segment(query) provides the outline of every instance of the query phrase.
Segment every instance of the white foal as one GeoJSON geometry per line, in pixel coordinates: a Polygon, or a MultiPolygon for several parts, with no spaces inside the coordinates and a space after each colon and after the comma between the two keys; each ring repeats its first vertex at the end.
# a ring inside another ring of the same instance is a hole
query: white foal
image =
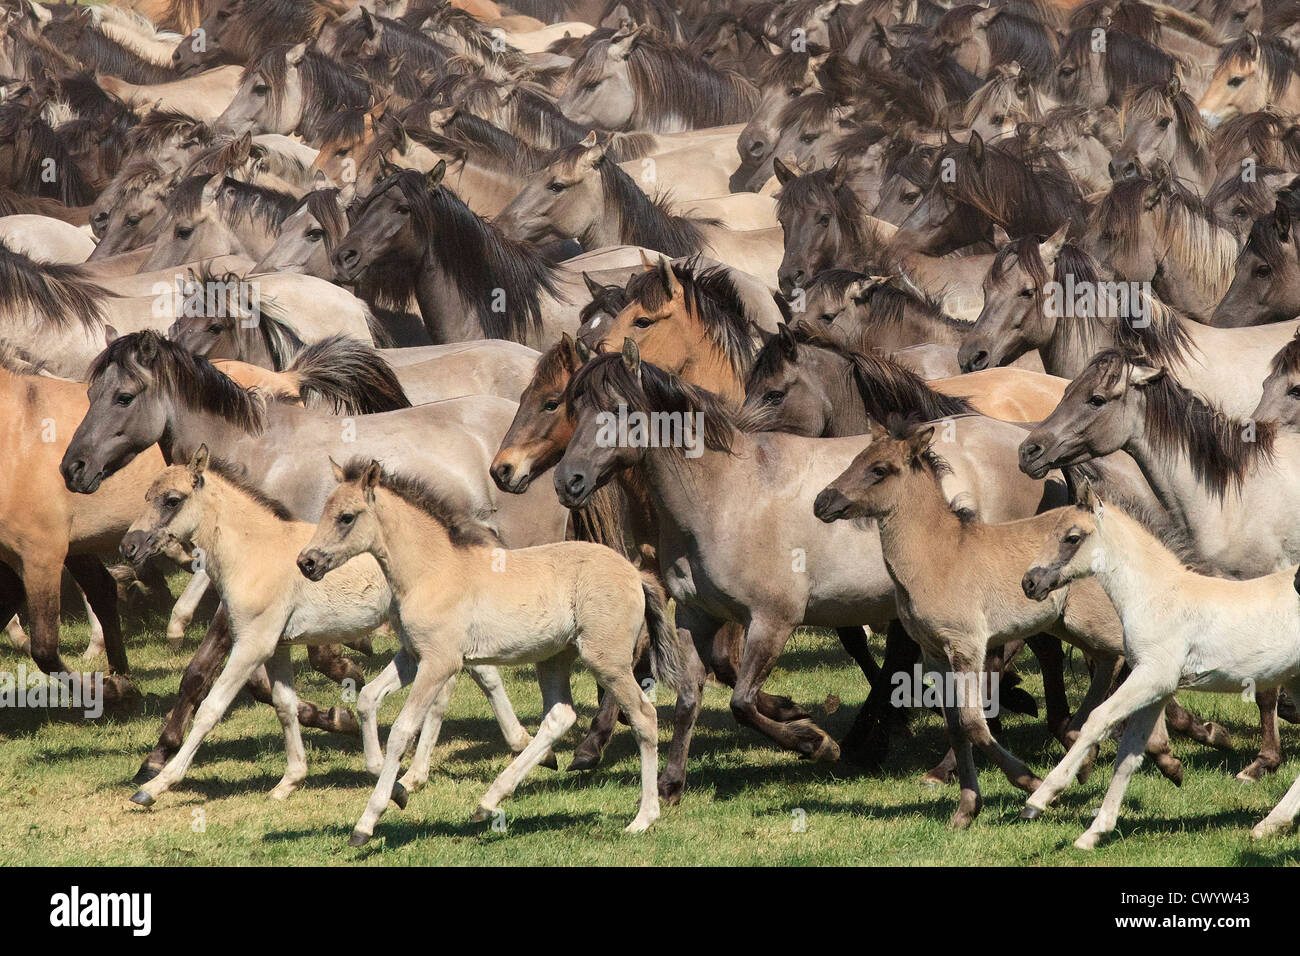
{"type": "MultiPolygon", "coordinates": [[[[1296,568],[1249,580],[1234,580],[1205,576],[1186,569],[1175,555],[1133,519],[1114,506],[1103,504],[1086,485],[1077,507],[1065,511],[1022,581],[1026,595],[1042,601],[1055,589],[1081,577],[1095,574],[1120,616],[1124,630],[1124,654],[1132,669],[1124,683],[1089,716],[1072,748],[1028,800],[1021,818],[1034,820],[1073,780],[1093,747],[1126,718],[1113,779],[1094,822],[1074,845],[1089,850],[1115,828],[1125,791],[1143,756],[1143,745],[1171,696],[1181,687],[1231,694],[1286,686],[1293,695],[1300,693],[1300,600],[1295,587],[1296,568]]],[[[1252,830],[1256,838],[1288,828],[1300,810],[1300,778],[1271,813],[1252,830]]]]}

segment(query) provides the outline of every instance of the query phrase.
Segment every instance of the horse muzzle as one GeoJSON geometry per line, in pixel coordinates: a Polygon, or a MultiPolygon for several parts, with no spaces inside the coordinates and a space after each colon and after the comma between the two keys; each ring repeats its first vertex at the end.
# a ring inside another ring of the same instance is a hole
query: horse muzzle
{"type": "Polygon", "coordinates": [[[815,499],[813,511],[817,518],[822,521],[828,523],[852,517],[853,502],[841,492],[833,487],[827,487],[821,491],[815,499]]]}
{"type": "Polygon", "coordinates": [[[311,548],[302,550],[297,560],[297,566],[304,577],[313,582],[319,582],[331,568],[331,563],[329,557],[319,549],[311,548]]]}
{"type": "Polygon", "coordinates": [[[1061,584],[1059,574],[1051,569],[1040,567],[1032,567],[1025,573],[1021,583],[1022,589],[1027,598],[1036,601],[1043,601],[1061,584]]]}

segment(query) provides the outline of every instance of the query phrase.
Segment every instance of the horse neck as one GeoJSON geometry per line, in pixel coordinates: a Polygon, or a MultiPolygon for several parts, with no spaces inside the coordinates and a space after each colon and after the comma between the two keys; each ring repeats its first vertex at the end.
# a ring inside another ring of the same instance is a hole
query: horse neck
{"type": "Polygon", "coordinates": [[[224,592],[224,584],[241,577],[263,583],[284,542],[285,523],[264,508],[248,499],[245,494],[217,474],[209,473],[204,478],[205,490],[204,512],[191,538],[192,543],[203,550],[205,570],[224,592]]]}
{"type": "Polygon", "coordinates": [[[739,407],[745,399],[744,376],[733,365],[729,357],[705,336],[698,345],[690,349],[684,366],[676,372],[687,383],[706,389],[720,396],[733,407],[739,407]]]}
{"type": "Polygon", "coordinates": [[[414,292],[425,326],[434,345],[481,339],[485,337],[477,318],[477,313],[462,290],[457,278],[446,271],[431,254],[426,254],[419,265],[414,292]]]}
{"type": "MultiPolygon", "coordinates": [[[[380,566],[399,605],[422,582],[433,580],[454,580],[458,589],[467,590],[476,566],[466,558],[472,555],[482,556],[484,549],[477,546],[458,549],[451,544],[447,530],[435,519],[394,493],[382,488],[376,488],[374,513],[382,534],[370,551],[380,566]]],[[[488,566],[488,561],[482,560],[482,566],[488,566]]]]}
{"type": "Polygon", "coordinates": [[[893,578],[905,587],[912,582],[919,582],[935,570],[935,542],[945,542],[959,535],[961,522],[944,496],[938,481],[927,468],[917,469],[905,464],[898,477],[900,484],[893,509],[877,521],[884,559],[893,578]]]}
{"type": "Polygon", "coordinates": [[[1172,454],[1158,454],[1143,432],[1142,433],[1124,444],[1123,450],[1130,454],[1165,510],[1178,521],[1181,528],[1194,540],[1198,540],[1198,514],[1207,508],[1218,510],[1220,504],[1212,500],[1213,496],[1197,479],[1185,449],[1181,448],[1172,454]]]}
{"type": "Polygon", "coordinates": [[[1150,606],[1163,607],[1165,603],[1155,600],[1161,592],[1173,589],[1188,572],[1177,558],[1162,545],[1134,519],[1114,508],[1106,508],[1095,533],[1101,551],[1093,559],[1098,566],[1096,578],[1124,620],[1150,606]]]}
{"type": "Polygon", "coordinates": [[[1079,337],[1065,332],[1066,322],[1074,320],[1057,317],[1051,337],[1038,350],[1045,372],[1052,375],[1072,379],[1082,372],[1096,352],[1112,347],[1115,343],[1115,337],[1109,324],[1092,321],[1095,338],[1090,344],[1085,345],[1079,337]]]}
{"type": "Polygon", "coordinates": [[[163,433],[158,442],[167,465],[187,461],[200,444],[206,444],[216,457],[231,457],[228,452],[249,435],[245,429],[220,415],[190,407],[180,400],[173,399],[163,433]]]}
{"type": "MultiPolygon", "coordinates": [[[[676,527],[690,540],[706,541],[711,539],[718,509],[712,496],[728,486],[726,473],[733,460],[733,455],[704,447],[699,458],[689,459],[675,449],[648,448],[636,469],[640,484],[661,527],[676,527]]],[[[736,458],[751,458],[753,439],[738,431],[733,437],[732,446],[736,458]]]]}

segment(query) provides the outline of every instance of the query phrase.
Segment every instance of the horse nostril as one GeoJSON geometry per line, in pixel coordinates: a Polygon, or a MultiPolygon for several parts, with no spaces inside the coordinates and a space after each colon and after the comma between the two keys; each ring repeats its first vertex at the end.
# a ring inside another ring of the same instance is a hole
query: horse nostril
{"type": "Polygon", "coordinates": [[[312,558],[306,555],[300,555],[297,562],[301,572],[306,576],[310,577],[316,570],[316,561],[312,558]]]}
{"type": "Polygon", "coordinates": [[[753,140],[749,145],[748,150],[751,156],[755,158],[760,158],[766,154],[767,148],[766,144],[761,140],[753,140]]]}
{"type": "Polygon", "coordinates": [[[179,49],[173,51],[171,56],[171,60],[175,63],[179,64],[181,57],[181,53],[179,49]]]}
{"type": "Polygon", "coordinates": [[[1022,459],[1030,459],[1035,457],[1041,453],[1042,447],[1035,443],[1027,442],[1021,445],[1020,452],[1022,459]]]}
{"type": "Polygon", "coordinates": [[[970,371],[976,371],[985,369],[988,365],[989,357],[987,351],[981,350],[974,355],[969,362],[970,371]]]}
{"type": "Polygon", "coordinates": [[[580,472],[575,472],[566,480],[566,489],[570,495],[576,497],[580,495],[585,488],[586,483],[584,474],[580,472]]]}
{"type": "Polygon", "coordinates": [[[351,264],[356,262],[359,257],[359,252],[354,249],[345,249],[340,254],[340,261],[346,264],[351,264]]]}
{"type": "Polygon", "coordinates": [[[494,468],[494,477],[499,484],[504,483],[508,483],[512,476],[514,471],[513,466],[507,463],[502,463],[494,468]]]}
{"type": "Polygon", "coordinates": [[[1115,166],[1113,161],[1108,162],[1108,174],[1113,180],[1116,175],[1116,171],[1115,166]]]}

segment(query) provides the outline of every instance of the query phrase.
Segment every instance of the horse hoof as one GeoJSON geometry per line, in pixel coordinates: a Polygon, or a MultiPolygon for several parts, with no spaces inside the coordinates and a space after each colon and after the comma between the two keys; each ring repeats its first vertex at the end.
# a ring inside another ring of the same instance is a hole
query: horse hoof
{"type": "Polygon", "coordinates": [[[130,802],[139,806],[149,808],[155,803],[155,798],[143,789],[141,789],[131,796],[130,802]]]}
{"type": "Polygon", "coordinates": [[[588,755],[590,754],[576,754],[566,769],[569,771],[584,771],[593,769],[599,765],[601,758],[600,754],[588,755]]]}
{"type": "Polygon", "coordinates": [[[680,803],[684,789],[684,781],[678,780],[660,780],[658,787],[660,802],[668,806],[675,806],[680,803]]]}
{"type": "Polygon", "coordinates": [[[553,751],[547,754],[546,758],[541,761],[540,765],[552,770],[559,770],[558,761],[553,751]]]}
{"type": "Polygon", "coordinates": [[[940,775],[933,772],[928,772],[922,776],[920,783],[923,787],[936,788],[944,786],[951,782],[951,775],[945,776],[940,775]]]}
{"type": "Polygon", "coordinates": [[[361,732],[360,724],[350,708],[334,706],[326,713],[331,732],[348,735],[359,736],[361,732]]]}
{"type": "Polygon", "coordinates": [[[1023,821],[1032,821],[1040,818],[1043,811],[1036,807],[1027,804],[1022,810],[1018,818],[1023,821]]]}
{"type": "Polygon", "coordinates": [[[368,843],[371,838],[371,835],[354,830],[348,841],[348,847],[358,848],[363,846],[368,843]]]}
{"type": "Polygon", "coordinates": [[[1208,736],[1206,743],[1210,748],[1221,750],[1228,750],[1232,749],[1232,739],[1230,734],[1223,726],[1213,723],[1207,724],[1208,736]]]}
{"type": "Polygon", "coordinates": [[[818,762],[837,762],[840,758],[840,747],[832,738],[827,735],[823,735],[822,741],[816,750],[810,755],[812,760],[818,762]]]}
{"type": "Polygon", "coordinates": [[[391,797],[392,801],[397,805],[399,809],[405,810],[407,806],[409,797],[408,792],[401,782],[395,782],[392,790],[391,797]]]}
{"type": "Polygon", "coordinates": [[[1101,835],[1090,831],[1084,833],[1074,842],[1074,846],[1081,850],[1094,850],[1100,843],[1101,839],[1101,835]]]}
{"type": "Polygon", "coordinates": [[[492,818],[494,812],[479,805],[470,817],[470,823],[481,823],[486,822],[492,818]]]}

